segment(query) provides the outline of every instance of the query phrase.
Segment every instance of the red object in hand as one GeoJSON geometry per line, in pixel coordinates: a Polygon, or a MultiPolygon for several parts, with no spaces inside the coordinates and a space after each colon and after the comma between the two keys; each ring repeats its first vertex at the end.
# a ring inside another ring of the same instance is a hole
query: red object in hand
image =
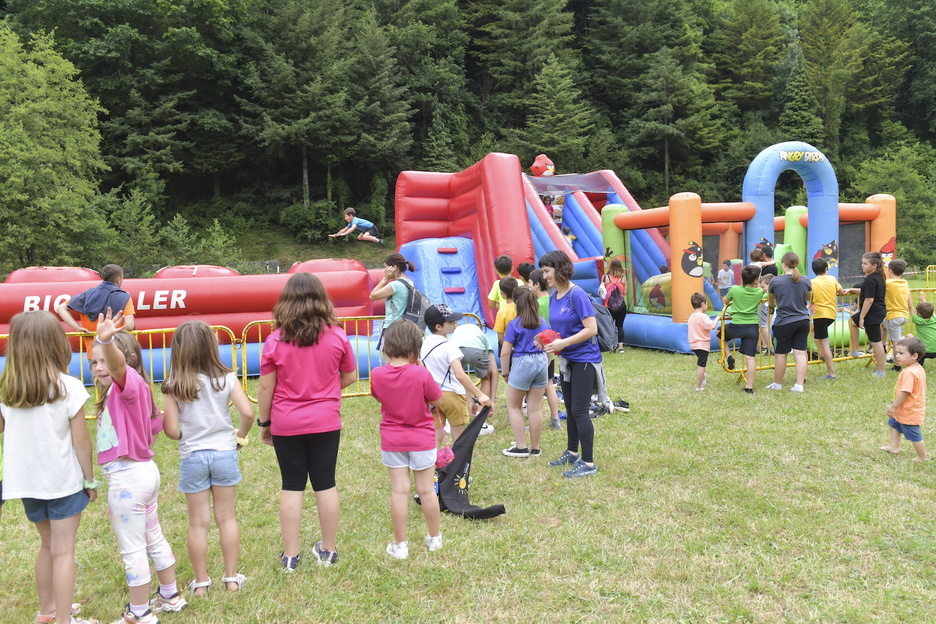
{"type": "Polygon", "coordinates": [[[538,334],[537,337],[541,343],[544,347],[561,338],[560,334],[554,330],[550,329],[546,329],[538,334]]]}

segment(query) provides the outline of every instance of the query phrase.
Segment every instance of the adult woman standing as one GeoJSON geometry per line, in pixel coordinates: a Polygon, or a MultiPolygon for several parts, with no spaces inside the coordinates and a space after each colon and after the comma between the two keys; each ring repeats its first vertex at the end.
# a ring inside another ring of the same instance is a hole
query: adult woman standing
{"type": "Polygon", "coordinates": [[[549,318],[550,327],[561,336],[543,348],[548,355],[558,355],[562,389],[568,413],[567,422],[567,450],[557,459],[548,463],[552,466],[572,465],[563,475],[569,479],[595,475],[598,469],[593,460],[594,427],[588,411],[590,400],[596,377],[595,363],[601,363],[601,355],[596,338],[597,324],[590,298],[585,291],[571,282],[573,266],[568,256],[563,251],[550,251],[539,260],[547,284],[556,291],[550,295],[549,318]]]}
{"type": "Polygon", "coordinates": [[[286,284],[273,311],[277,329],[265,341],[262,357],[258,396],[259,425],[262,441],[274,447],[282,478],[279,515],[283,542],[281,561],[284,572],[293,572],[299,564],[299,536],[304,494],[307,480],[311,481],[315,496],[322,539],[314,545],[314,556],[321,565],[331,565],[339,559],[336,544],[339,509],[339,499],[335,483],[335,469],[341,429],[340,409],[341,390],[357,380],[357,366],[346,334],[335,317],[334,309],[320,280],[309,272],[292,275],[286,284]]]}
{"type": "Polygon", "coordinates": [[[623,325],[627,312],[626,297],[627,287],[626,272],[620,259],[615,258],[610,261],[606,274],[601,278],[605,290],[604,303],[611,315],[617,329],[617,344],[616,352],[623,352],[623,344],[624,336],[623,325]],[[616,290],[620,296],[614,295],[614,302],[612,296],[616,290]]]}

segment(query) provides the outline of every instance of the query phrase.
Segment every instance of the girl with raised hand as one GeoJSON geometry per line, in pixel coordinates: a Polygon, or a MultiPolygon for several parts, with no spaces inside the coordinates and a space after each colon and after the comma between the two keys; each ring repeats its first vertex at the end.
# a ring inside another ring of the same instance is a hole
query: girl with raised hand
{"type": "Polygon", "coordinates": [[[181,458],[178,489],[186,495],[189,524],[187,546],[195,578],[188,586],[195,596],[206,594],[212,583],[207,570],[207,540],[213,499],[214,517],[219,529],[224,567],[222,581],[228,590],[238,591],[243,585],[247,577],[237,572],[240,544],[240,536],[235,511],[235,487],[242,479],[238,464],[238,439],[245,440],[254,420],[254,410],[235,373],[221,362],[218,353],[219,344],[216,333],[203,321],[195,320],[180,324],[173,336],[169,373],[162,385],[164,397],[164,430],[167,436],[178,441],[181,458]],[[232,401],[240,415],[239,430],[233,428],[229,405],[232,401]]]}
{"type": "Polygon", "coordinates": [[[3,498],[22,500],[27,518],[35,525],[41,539],[35,569],[39,608],[35,621],[40,624],[55,622],[57,614],[69,614],[56,620],[76,624],[97,624],[96,620],[76,620],[72,614],[76,575],[75,546],[82,510],[97,497],[98,483],[94,481],[90,437],[84,415],[84,406],[90,396],[81,381],[67,374],[72,355],[69,343],[57,318],[47,311],[20,312],[11,319],[4,371],[0,381],[0,432],[4,432],[5,466],[3,498]]]}
{"type": "Polygon", "coordinates": [[[129,588],[129,600],[123,616],[112,624],[153,624],[159,622],[156,613],[180,611],[188,606],[177,586],[173,552],[160,527],[157,510],[157,499],[162,477],[153,459],[154,437],[163,429],[163,419],[153,400],[151,389],[143,366],[140,345],[133,336],[123,331],[122,313],[113,316],[109,308],[106,315],[99,315],[97,334],[92,351],[91,370],[99,386],[97,447],[98,458],[108,482],[108,510],[122,556],[129,588]],[[148,559],[152,560],[159,580],[159,587],[154,598],[149,600],[151,573],[148,559]]]}

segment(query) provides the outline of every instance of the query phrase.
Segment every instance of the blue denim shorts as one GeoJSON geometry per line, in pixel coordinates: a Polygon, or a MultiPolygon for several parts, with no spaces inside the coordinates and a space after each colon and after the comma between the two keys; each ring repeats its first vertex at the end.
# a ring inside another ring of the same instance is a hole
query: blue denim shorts
{"type": "Polygon", "coordinates": [[[83,489],[73,494],[53,500],[46,500],[27,498],[22,499],[27,519],[34,523],[43,522],[47,520],[63,520],[80,513],[89,505],[89,498],[83,489]]]}
{"type": "Polygon", "coordinates": [[[437,458],[437,449],[434,448],[429,450],[404,452],[382,451],[382,460],[385,466],[389,468],[408,468],[418,472],[434,466],[437,458]]]}
{"type": "Polygon", "coordinates": [[[888,419],[888,424],[893,428],[900,432],[908,441],[913,442],[923,441],[922,433],[919,425],[910,425],[899,423],[892,417],[888,419]]]}
{"type": "Polygon", "coordinates": [[[524,392],[534,388],[544,388],[547,384],[548,378],[547,373],[548,361],[545,353],[537,353],[512,356],[507,384],[511,387],[524,392]]]}
{"type": "Polygon", "coordinates": [[[213,486],[220,486],[225,487],[237,485],[242,479],[238,463],[237,450],[222,451],[208,450],[195,451],[188,457],[182,459],[180,465],[178,490],[183,493],[190,494],[204,491],[213,486]]]}

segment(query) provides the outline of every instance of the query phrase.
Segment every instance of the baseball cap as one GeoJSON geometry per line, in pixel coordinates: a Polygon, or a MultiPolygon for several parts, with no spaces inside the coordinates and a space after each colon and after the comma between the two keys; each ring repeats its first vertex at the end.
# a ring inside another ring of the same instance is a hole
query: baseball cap
{"type": "Polygon", "coordinates": [[[426,311],[424,317],[427,327],[431,330],[437,325],[443,324],[448,321],[456,321],[465,317],[462,313],[454,312],[446,304],[438,304],[429,307],[426,311]]]}

